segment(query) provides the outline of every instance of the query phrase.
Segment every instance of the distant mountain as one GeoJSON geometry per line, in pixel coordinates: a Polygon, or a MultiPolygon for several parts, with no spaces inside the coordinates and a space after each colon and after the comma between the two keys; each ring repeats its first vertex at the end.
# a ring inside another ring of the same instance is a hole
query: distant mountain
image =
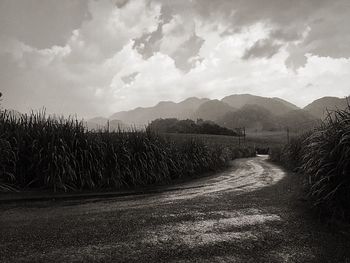
{"type": "Polygon", "coordinates": [[[110,119],[117,119],[129,124],[145,125],[155,119],[162,118],[193,119],[202,118],[205,120],[215,120],[227,113],[243,107],[243,106],[248,104],[260,106],[270,111],[272,114],[281,115],[292,110],[300,109],[298,107],[288,102],[278,98],[269,98],[245,94],[241,94],[239,95],[233,95],[225,97],[221,101],[217,100],[201,99],[194,97],[189,98],[181,102],[177,103],[166,101],[159,102],[156,106],[152,107],[142,108],[140,107],[133,110],[118,112],[112,115],[110,119]],[[201,108],[202,104],[206,104],[201,108]]]}
{"type": "Polygon", "coordinates": [[[194,114],[192,115],[192,119],[199,119],[215,121],[227,113],[236,111],[236,109],[230,106],[226,103],[218,100],[210,100],[206,102],[202,104],[201,104],[194,114]]]}
{"type": "Polygon", "coordinates": [[[276,101],[278,101],[282,103],[286,106],[294,110],[296,110],[300,109],[300,108],[293,104],[287,101],[277,97],[273,97],[272,99],[276,101]]]}
{"type": "Polygon", "coordinates": [[[276,121],[280,127],[280,129],[284,129],[288,127],[290,131],[294,131],[295,132],[312,129],[314,127],[321,121],[317,118],[312,115],[308,112],[304,110],[298,109],[300,110],[294,110],[287,113],[278,117],[276,121]]]}
{"type": "Polygon", "coordinates": [[[299,109],[298,107],[290,103],[278,98],[270,98],[258,96],[247,94],[238,94],[229,96],[223,98],[222,101],[235,108],[241,108],[246,105],[257,105],[269,111],[273,114],[277,115],[281,115],[293,110],[299,109]]]}
{"type": "Polygon", "coordinates": [[[191,97],[183,101],[176,103],[169,101],[165,101],[159,102],[155,107],[142,108],[140,107],[130,111],[124,111],[116,113],[111,116],[111,119],[117,119],[122,121],[128,124],[136,124],[138,125],[147,124],[152,121],[159,118],[171,118],[186,119],[191,118],[200,105],[210,100],[208,99],[200,99],[195,97],[191,97]]]}
{"type": "Polygon", "coordinates": [[[295,105],[285,100],[278,98],[270,98],[246,94],[238,94],[225,97],[221,100],[217,100],[201,99],[194,97],[189,98],[179,103],[168,101],[159,102],[156,106],[145,108],[137,108],[133,110],[120,112],[114,114],[109,118],[119,120],[126,124],[146,125],[155,119],[164,118],[190,119],[195,120],[199,119],[215,121],[219,124],[229,128],[236,127],[246,127],[250,129],[265,130],[283,129],[288,126],[291,129],[308,129],[314,126],[317,121],[325,116],[326,109],[332,110],[337,108],[344,109],[347,105],[346,99],[342,99],[333,97],[325,97],[315,101],[307,106],[302,110],[295,105]]]}
{"type": "MultiPolygon", "coordinates": [[[[324,119],[325,118],[327,114],[327,110],[330,111],[337,109],[344,109],[347,107],[348,103],[346,98],[330,97],[324,97],[314,101],[305,107],[304,106],[304,110],[308,112],[315,117],[320,119],[324,119]]],[[[348,99],[350,98],[349,96],[348,99]]]]}
{"type": "Polygon", "coordinates": [[[271,131],[275,130],[279,128],[279,126],[276,122],[275,116],[269,111],[263,107],[256,105],[245,105],[240,109],[234,112],[227,113],[219,119],[217,121],[218,124],[224,127],[232,129],[240,127],[245,127],[247,131],[256,131],[267,130],[271,131]]]}
{"type": "Polygon", "coordinates": [[[231,129],[239,127],[245,127],[247,131],[277,131],[284,130],[288,127],[290,131],[294,131],[295,132],[308,130],[312,128],[320,121],[307,112],[303,110],[292,110],[285,114],[281,115],[274,115],[269,111],[262,107],[257,105],[245,105],[240,109],[235,112],[225,114],[222,118],[217,121],[218,124],[231,129]]]}
{"type": "Polygon", "coordinates": [[[108,118],[100,117],[96,117],[86,121],[86,127],[90,130],[96,130],[103,129],[107,129],[109,124],[109,128],[110,131],[114,131],[120,129],[126,129],[129,127],[122,122],[122,121],[114,119],[110,120],[108,118]]]}

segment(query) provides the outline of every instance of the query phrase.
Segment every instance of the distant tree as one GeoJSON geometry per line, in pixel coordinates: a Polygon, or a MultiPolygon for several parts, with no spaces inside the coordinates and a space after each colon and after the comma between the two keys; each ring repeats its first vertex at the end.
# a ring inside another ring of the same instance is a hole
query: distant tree
{"type": "Polygon", "coordinates": [[[200,119],[195,122],[189,119],[185,120],[178,120],[175,118],[169,118],[167,119],[157,119],[153,121],[149,124],[148,129],[161,133],[177,133],[200,134],[226,135],[234,136],[238,134],[237,133],[227,128],[222,127],[215,123],[211,121],[204,121],[200,119]]]}

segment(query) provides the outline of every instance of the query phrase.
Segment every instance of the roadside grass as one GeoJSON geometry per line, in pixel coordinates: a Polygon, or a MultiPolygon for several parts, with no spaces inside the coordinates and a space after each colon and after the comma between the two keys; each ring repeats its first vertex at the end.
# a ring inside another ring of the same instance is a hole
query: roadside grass
{"type": "Polygon", "coordinates": [[[322,216],[333,219],[350,220],[350,120],[350,106],[346,109],[329,112],[325,121],[313,130],[306,133],[296,138],[283,147],[278,147],[271,150],[271,160],[279,162],[288,168],[296,171],[307,179],[307,187],[309,198],[322,216]]]}
{"type": "Polygon", "coordinates": [[[209,143],[199,138],[187,138],[180,141],[148,131],[140,131],[133,129],[126,131],[119,130],[111,132],[105,130],[95,131],[87,131],[82,121],[72,118],[57,118],[46,115],[44,111],[16,116],[9,111],[0,111],[0,191],[28,190],[26,189],[64,191],[99,190],[107,189],[112,190],[169,182],[174,179],[190,177],[211,171],[215,171],[228,165],[229,161],[235,158],[252,156],[256,154],[253,148],[246,146],[239,147],[213,141],[209,143]]]}

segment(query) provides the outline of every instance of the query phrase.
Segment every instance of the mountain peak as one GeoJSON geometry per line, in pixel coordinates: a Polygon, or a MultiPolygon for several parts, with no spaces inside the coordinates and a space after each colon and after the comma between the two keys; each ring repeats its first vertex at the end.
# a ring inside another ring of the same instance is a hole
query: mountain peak
{"type": "Polygon", "coordinates": [[[247,94],[234,94],[236,95],[231,95],[223,98],[222,101],[228,104],[232,107],[237,108],[241,108],[245,105],[250,104],[254,104],[262,107],[268,110],[272,113],[276,115],[279,115],[284,114],[292,110],[298,109],[299,108],[290,103],[278,98],[271,98],[253,95],[247,94]]]}
{"type": "MultiPolygon", "coordinates": [[[[251,109],[257,109],[266,110],[276,117],[282,116],[292,111],[301,109],[289,102],[280,98],[271,98],[247,94],[234,94],[225,97],[221,100],[211,100],[206,98],[190,97],[177,103],[170,101],[162,101],[152,107],[137,108],[129,111],[118,112],[112,115],[110,119],[117,119],[122,121],[127,124],[144,125],[158,118],[167,118],[190,119],[202,118],[215,121],[221,118],[225,114],[229,112],[234,112],[242,108],[247,105],[253,105],[252,107],[244,108],[244,116],[249,116],[248,112],[255,114],[251,109]]],[[[325,109],[345,108],[347,103],[345,98],[325,97],[317,100],[303,108],[316,118],[323,116],[325,109]]],[[[303,114],[303,118],[307,120],[308,116],[302,112],[296,112],[298,116],[303,114]]]]}
{"type": "Polygon", "coordinates": [[[327,114],[327,111],[332,111],[338,109],[345,109],[348,105],[348,101],[349,97],[343,98],[327,96],[318,99],[309,104],[305,107],[304,106],[304,110],[309,112],[312,115],[317,118],[323,119],[327,114]]]}
{"type": "Polygon", "coordinates": [[[174,102],[170,101],[160,101],[156,106],[156,107],[159,106],[166,106],[176,104],[174,102]]]}

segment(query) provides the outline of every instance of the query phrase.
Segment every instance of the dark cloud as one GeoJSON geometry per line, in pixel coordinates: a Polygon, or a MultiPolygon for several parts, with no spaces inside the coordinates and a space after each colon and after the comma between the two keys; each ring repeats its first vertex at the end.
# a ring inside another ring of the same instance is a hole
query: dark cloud
{"type": "MultiPolygon", "coordinates": [[[[298,30],[298,31],[285,26],[285,27],[274,30],[270,33],[270,37],[273,39],[279,40],[287,42],[296,41],[303,38],[303,31],[302,29],[298,30]]],[[[305,28],[304,26],[303,28],[305,28]]]]}
{"type": "Polygon", "coordinates": [[[173,56],[175,63],[176,67],[186,72],[188,71],[194,66],[195,60],[191,60],[191,58],[195,57],[198,53],[204,41],[203,39],[194,34],[187,41],[180,46],[174,54],[173,56]]]}
{"type": "Polygon", "coordinates": [[[305,65],[307,62],[307,58],[303,52],[294,52],[289,55],[285,62],[286,66],[294,70],[295,71],[299,68],[305,66],[305,65]]]}
{"type": "Polygon", "coordinates": [[[309,25],[311,30],[305,40],[299,46],[305,50],[304,51],[322,56],[328,56],[336,58],[345,57],[350,57],[350,16],[350,1],[343,2],[341,1],[333,1],[333,4],[328,7],[327,10],[321,10],[315,16],[309,25]]]}
{"type": "Polygon", "coordinates": [[[214,1],[208,0],[196,0],[194,3],[194,9],[197,10],[198,14],[204,18],[216,20],[220,15],[221,21],[225,21],[234,26],[241,27],[239,26],[247,25],[261,21],[267,21],[277,25],[290,26],[291,22],[297,27],[299,23],[303,23],[313,13],[321,8],[330,4],[330,2],[337,2],[338,0],[333,1],[323,0],[263,0],[265,1],[257,0],[218,0],[214,1]]]}
{"type": "Polygon", "coordinates": [[[140,72],[136,72],[132,73],[128,75],[122,76],[121,79],[125,84],[129,84],[133,81],[134,81],[136,77],[139,73],[140,72]]]}
{"type": "MultiPolygon", "coordinates": [[[[204,41],[204,40],[193,33],[188,40],[178,47],[174,54],[169,55],[174,59],[176,67],[186,72],[192,68],[194,64],[191,58],[197,56],[200,49],[204,41]]],[[[134,46],[143,57],[145,60],[152,56],[156,52],[160,52],[160,46],[162,38],[165,37],[162,30],[163,25],[166,24],[163,20],[158,26],[157,30],[151,33],[144,34],[141,38],[135,39],[134,46]]],[[[184,33],[182,28],[178,28],[171,32],[175,35],[182,36],[180,35],[184,33]]]]}
{"type": "Polygon", "coordinates": [[[117,0],[116,2],[116,6],[119,8],[123,8],[129,1],[130,0],[117,0]]]}
{"type": "Polygon", "coordinates": [[[74,29],[79,28],[83,20],[89,18],[87,6],[87,1],[83,0],[28,0],[24,1],[18,0],[0,0],[0,35],[4,36],[12,37],[36,48],[47,48],[56,45],[64,45],[74,29]]]}
{"type": "MultiPolygon", "coordinates": [[[[265,23],[273,28],[270,35],[271,41],[275,40],[289,44],[295,45],[294,41],[300,41],[294,50],[298,54],[292,54],[289,58],[289,64],[301,65],[306,53],[322,56],[328,56],[336,58],[343,57],[350,57],[350,26],[350,1],[346,0],[277,0],[218,0],[214,1],[210,0],[195,0],[191,2],[193,3],[180,1],[173,5],[167,2],[167,12],[176,12],[181,13],[191,9],[192,16],[198,16],[207,21],[211,21],[214,23],[221,23],[227,27],[223,34],[224,35],[234,34],[246,26],[259,22],[265,23]],[[309,34],[305,37],[306,31],[309,34]]],[[[266,51],[267,45],[263,49],[259,44],[258,51],[266,51]]]]}
{"type": "Polygon", "coordinates": [[[134,46],[143,57],[145,59],[147,59],[153,55],[154,53],[159,51],[160,47],[160,40],[161,40],[163,36],[162,31],[162,27],[163,23],[159,23],[156,31],[149,33],[143,34],[141,37],[134,40],[134,46]]]}
{"type": "Polygon", "coordinates": [[[270,39],[264,39],[256,42],[250,49],[246,50],[245,55],[244,53],[243,59],[256,58],[269,58],[276,54],[278,52],[282,45],[280,44],[276,44],[270,39]]]}

